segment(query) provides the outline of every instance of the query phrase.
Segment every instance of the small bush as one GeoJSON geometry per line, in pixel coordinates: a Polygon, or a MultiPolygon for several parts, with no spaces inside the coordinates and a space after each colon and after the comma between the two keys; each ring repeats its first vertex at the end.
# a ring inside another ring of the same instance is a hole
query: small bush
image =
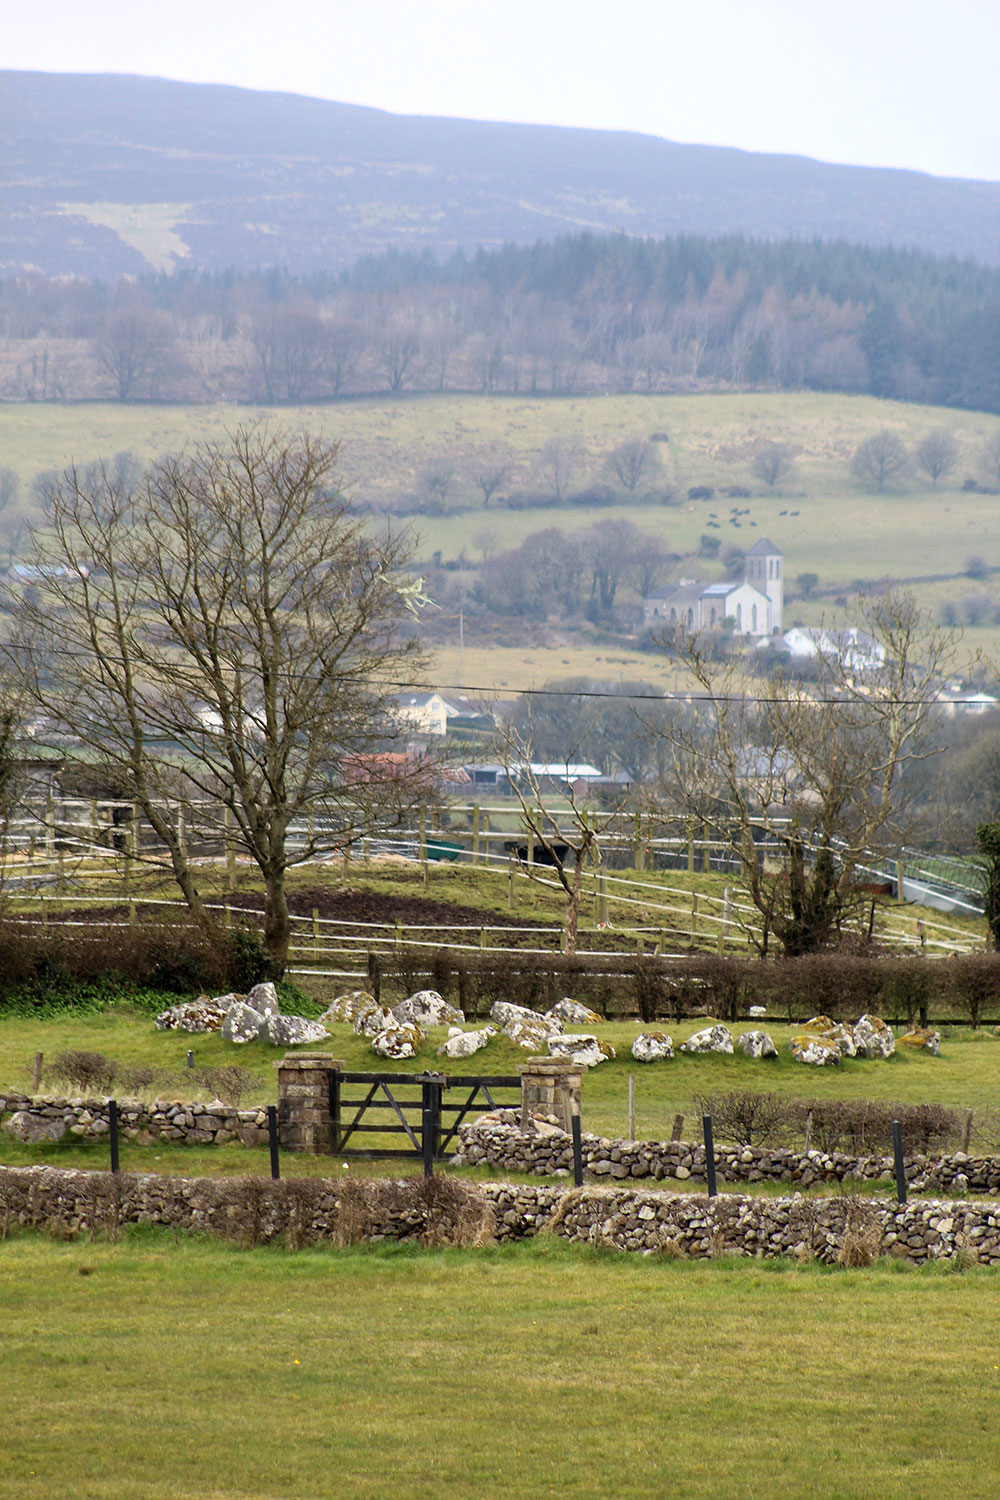
{"type": "Polygon", "coordinates": [[[52,1073],[83,1092],[105,1094],[109,1093],[118,1073],[118,1064],[100,1052],[81,1050],[62,1052],[56,1056],[49,1069],[52,1073]]]}
{"type": "Polygon", "coordinates": [[[238,1108],[244,1097],[259,1084],[252,1072],[234,1064],[200,1069],[196,1076],[198,1084],[222,1102],[238,1108]]]}

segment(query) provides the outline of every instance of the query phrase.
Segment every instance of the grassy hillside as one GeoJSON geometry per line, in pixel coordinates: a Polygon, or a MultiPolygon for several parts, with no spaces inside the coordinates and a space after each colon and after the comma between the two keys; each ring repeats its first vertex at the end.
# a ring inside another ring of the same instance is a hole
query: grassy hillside
{"type": "MultiPolygon", "coordinates": [[[[484,541],[494,550],[514,546],[542,527],[584,528],[607,516],[629,519],[679,554],[695,553],[704,533],[744,549],[765,534],[785,553],[786,595],[795,595],[799,573],[818,574],[817,599],[787,599],[785,622],[815,623],[861,580],[908,579],[935,608],[954,600],[961,620],[969,596],[986,601],[982,620],[968,632],[969,649],[996,649],[1000,635],[992,620],[994,579],[965,577],[971,557],[1000,568],[1000,507],[997,498],[956,489],[976,469],[982,446],[1000,427],[994,416],[840,395],[744,393],[738,394],[545,399],[453,396],[371,400],[298,408],[188,407],[105,405],[0,407],[0,453],[27,485],[36,472],[129,449],[146,461],[192,442],[221,437],[236,424],[259,418],[300,426],[344,443],[344,477],[359,498],[406,514],[429,464],[453,469],[441,516],[410,515],[418,560],[481,559],[484,541]],[[475,449],[492,444],[514,462],[513,487],[541,489],[537,455],[553,439],[578,447],[577,487],[594,482],[608,453],[626,438],[666,432],[658,490],[673,484],[675,503],[626,503],[594,509],[570,505],[513,511],[478,499],[461,466],[475,449]],[[881,495],[863,491],[849,476],[848,463],[858,443],[885,426],[895,431],[910,448],[939,426],[953,430],[963,454],[953,477],[936,488],[915,472],[881,495]],[[748,462],[754,443],[763,438],[785,443],[797,454],[794,471],[772,497],[750,476],[748,462]],[[689,502],[685,492],[694,485],[748,486],[752,498],[689,502]],[[736,528],[728,519],[733,505],[749,509],[736,528]],[[720,529],[707,526],[714,511],[720,529]]],[[[453,641],[442,653],[436,672],[449,681],[492,682],[511,689],[555,675],[657,675],[649,659],[606,649],[584,638],[566,638],[560,649],[504,649],[477,639],[474,621],[466,626],[466,651],[459,661],[457,621],[453,641]]],[[[718,564],[688,564],[708,578],[721,572],[718,564]]]]}

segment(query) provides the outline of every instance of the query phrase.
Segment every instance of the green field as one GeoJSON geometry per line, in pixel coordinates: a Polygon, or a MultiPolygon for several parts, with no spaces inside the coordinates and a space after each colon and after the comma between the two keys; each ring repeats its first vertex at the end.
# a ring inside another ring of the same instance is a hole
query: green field
{"type": "Polygon", "coordinates": [[[676,1262],[596,1252],[541,1239],[526,1246],[470,1252],[390,1247],[362,1250],[247,1250],[146,1232],[114,1244],[55,1244],[27,1235],[0,1244],[0,1315],[4,1332],[4,1438],[0,1448],[0,1494],[21,1500],[105,1500],[110,1497],[187,1500],[375,1500],[389,1490],[418,1500],[531,1500],[725,1497],[734,1500],[930,1500],[945,1482],[959,1494],[986,1496],[1000,1457],[995,1410],[1000,1388],[1000,1362],[986,1308],[995,1273],[881,1264],[859,1272],[780,1262],[676,1262]]]}
{"type": "MultiPolygon", "coordinates": [[[[700,1115],[695,1096],[731,1090],[772,1091],[788,1098],[872,1098],[993,1112],[1000,1094],[1000,1034],[994,1029],[945,1028],[940,1057],[898,1049],[890,1060],[845,1059],[837,1069],[808,1068],[792,1060],[786,1044],[799,1028],[767,1021],[740,1024],[734,1032],[763,1024],[776,1043],[780,1056],[762,1063],[736,1052],[733,1056],[676,1054],[672,1061],[639,1065],[629,1051],[639,1027],[636,1023],[605,1023],[590,1029],[613,1044],[618,1056],[585,1073],[582,1094],[584,1130],[613,1138],[627,1135],[628,1075],[636,1077],[636,1134],[639,1139],[668,1139],[675,1113],[686,1115],[686,1139],[700,1139],[700,1115]]],[[[276,1100],[275,1064],[286,1051],[257,1041],[235,1049],[216,1035],[155,1031],[151,1019],[112,1011],[100,1015],[55,1017],[43,1020],[8,1018],[0,1021],[0,1089],[29,1091],[33,1055],[41,1050],[50,1067],[42,1082],[46,1094],[79,1093],[60,1080],[52,1065],[60,1051],[98,1051],[124,1066],[156,1068],[156,1081],[141,1091],[142,1098],[206,1099],[212,1096],[185,1068],[185,1051],[194,1053],[195,1070],[236,1064],[251,1075],[241,1103],[267,1103],[276,1100]]],[[[230,1145],[221,1147],[140,1145],[124,1141],[122,1165],[131,1170],[213,1175],[266,1170],[266,1152],[230,1145]]],[[[56,1145],[24,1147],[0,1132],[0,1161],[8,1165],[50,1162],[64,1165],[105,1166],[107,1146],[68,1138],[56,1145]]],[[[526,1055],[501,1035],[470,1059],[442,1065],[447,1073],[514,1075],[526,1055]]],[[[336,1026],[322,1049],[343,1061],[348,1070],[375,1071],[386,1067],[348,1026],[336,1026]]],[[[415,1073],[442,1066],[435,1051],[446,1030],[432,1030],[416,1060],[391,1064],[392,1072],[415,1073]]],[[[708,1021],[657,1024],[673,1038],[675,1047],[708,1021]]],[[[288,1170],[322,1172],[323,1165],[292,1157],[288,1170]]]]}
{"type": "MultiPolygon", "coordinates": [[[[961,608],[967,596],[991,596],[991,581],[963,577],[971,556],[1000,568],[1000,513],[993,498],[932,486],[915,475],[881,496],[863,493],[848,475],[847,463],[858,442],[887,425],[912,445],[936,427],[949,427],[959,439],[963,456],[951,485],[976,472],[977,453],[1000,419],[982,414],[840,395],[743,393],[735,394],[534,399],[516,397],[429,396],[402,400],[363,400],[303,408],[183,407],[104,404],[0,406],[0,451],[27,483],[36,472],[129,449],[146,461],[261,416],[344,441],[344,475],[356,495],[382,506],[414,491],[422,468],[442,455],[456,469],[444,517],[413,517],[418,558],[481,559],[481,533],[493,533],[492,547],[511,547],[542,527],[583,528],[608,515],[632,520],[680,554],[695,552],[712,510],[720,516],[722,544],[745,547],[766,533],[785,553],[786,590],[794,593],[798,573],[815,572],[827,597],[786,603],[786,623],[815,623],[861,580],[945,578],[941,583],[915,585],[935,607],[950,599],[961,608]],[[519,511],[482,507],[461,474],[463,454],[491,443],[516,459],[515,484],[530,485],[533,460],[549,438],[573,441],[584,455],[578,480],[592,483],[607,452],[626,437],[666,431],[663,477],[682,497],[675,505],[646,504],[591,510],[569,507],[519,511]],[[794,473],[774,497],[749,478],[747,463],[753,444],[762,437],[788,443],[798,455],[794,473]],[[693,504],[683,496],[694,484],[750,484],[754,497],[734,503],[751,508],[738,530],[728,525],[729,499],[693,504]]],[[[525,655],[524,642],[485,645],[468,622],[464,657],[458,660],[457,627],[431,669],[442,680],[519,688],[552,676],[664,676],[649,657],[607,649],[581,636],[525,655]]],[[[967,634],[968,648],[997,648],[1000,632],[989,615],[967,634]]]]}

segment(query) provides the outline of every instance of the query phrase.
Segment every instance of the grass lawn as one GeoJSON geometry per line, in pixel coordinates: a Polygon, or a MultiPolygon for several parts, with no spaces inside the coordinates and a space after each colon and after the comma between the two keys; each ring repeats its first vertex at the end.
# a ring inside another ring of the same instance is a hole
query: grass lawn
{"type": "Polygon", "coordinates": [[[389,1491],[421,1500],[704,1497],[732,1500],[919,1500],[939,1494],[943,1481],[958,1494],[986,1495],[1000,1458],[1000,1357],[984,1307],[996,1280],[990,1271],[911,1270],[892,1263],[857,1272],[754,1262],[687,1263],[601,1253],[542,1240],[520,1247],[464,1252],[392,1247],[356,1250],[243,1249],[145,1232],[113,1244],[57,1244],[26,1235],[0,1245],[0,1316],[4,1332],[5,1435],[0,1448],[0,1494],[26,1500],[111,1500],[207,1500],[374,1500],[389,1491]]]}

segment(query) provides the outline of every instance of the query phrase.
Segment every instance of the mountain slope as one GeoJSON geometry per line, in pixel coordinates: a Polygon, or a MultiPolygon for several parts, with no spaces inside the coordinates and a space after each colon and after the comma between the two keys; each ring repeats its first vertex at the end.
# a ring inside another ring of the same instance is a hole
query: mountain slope
{"type": "Polygon", "coordinates": [[[0,275],[24,270],[105,277],[190,264],[209,269],[279,265],[301,272],[351,265],[359,255],[391,247],[435,252],[544,238],[582,227],[640,235],[741,233],[767,238],[795,236],[908,246],[1000,264],[1000,184],[935,178],[918,173],[824,164],[798,157],[754,154],[723,148],[681,145],[638,134],[412,117],[303,97],[137,77],[0,72],[0,275]]]}

